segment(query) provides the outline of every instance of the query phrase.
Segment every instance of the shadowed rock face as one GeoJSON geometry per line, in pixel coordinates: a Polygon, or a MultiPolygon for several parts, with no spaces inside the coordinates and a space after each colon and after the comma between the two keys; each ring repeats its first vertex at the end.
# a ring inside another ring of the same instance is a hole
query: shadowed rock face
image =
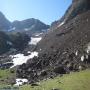
{"type": "Polygon", "coordinates": [[[53,31],[49,32],[38,44],[35,50],[39,52],[39,57],[36,57],[31,60],[28,61],[25,65],[21,65],[18,69],[17,72],[17,76],[20,77],[28,78],[31,83],[32,80],[36,81],[49,77],[53,78],[55,76],[59,74],[63,74],[68,73],[71,71],[77,71],[79,70],[88,68],[90,65],[90,59],[89,57],[90,53],[87,53],[86,50],[88,43],[90,43],[90,8],[88,4],[89,2],[89,0],[75,0],[69,8],[64,16],[64,18],[68,22],[57,28],[55,26],[53,31]],[[44,71],[44,75],[43,77],[41,73],[44,71]],[[73,13],[75,13],[73,17],[71,17],[73,13]],[[79,10],[76,8],[80,7],[79,10]]]}

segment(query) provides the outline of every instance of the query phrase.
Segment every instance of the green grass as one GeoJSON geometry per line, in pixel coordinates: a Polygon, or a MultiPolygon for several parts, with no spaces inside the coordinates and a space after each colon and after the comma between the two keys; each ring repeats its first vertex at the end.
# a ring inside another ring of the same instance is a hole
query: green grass
{"type": "Polygon", "coordinates": [[[64,75],[63,77],[57,77],[54,79],[50,79],[46,81],[41,81],[39,86],[37,86],[33,87],[29,85],[25,85],[20,87],[20,90],[53,90],[51,89],[56,88],[62,90],[90,90],[90,70],[86,70],[84,71],[71,73],[71,74],[64,75]]]}
{"type": "Polygon", "coordinates": [[[7,83],[11,78],[15,77],[15,72],[13,69],[8,69],[2,70],[0,68],[0,86],[4,85],[3,84],[7,85],[9,83],[7,83]],[[14,72],[12,73],[11,71],[13,70],[14,72]]]}

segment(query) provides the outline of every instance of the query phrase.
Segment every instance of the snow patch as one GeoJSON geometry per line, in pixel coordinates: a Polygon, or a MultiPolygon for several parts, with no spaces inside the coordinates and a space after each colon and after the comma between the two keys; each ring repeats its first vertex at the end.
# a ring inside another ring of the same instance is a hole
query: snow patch
{"type": "Polygon", "coordinates": [[[16,28],[17,27],[13,27],[12,30],[15,30],[16,28]]]}
{"type": "Polygon", "coordinates": [[[12,42],[8,41],[7,40],[7,44],[12,45],[12,42]]]}
{"type": "Polygon", "coordinates": [[[78,55],[78,51],[76,51],[75,53],[76,57],[78,55]]]}
{"type": "Polygon", "coordinates": [[[43,34],[44,33],[37,33],[35,36],[37,37],[43,34]]]}
{"type": "Polygon", "coordinates": [[[41,48],[40,51],[42,50],[41,48]]]}
{"type": "Polygon", "coordinates": [[[10,55],[10,56],[12,59],[14,65],[10,68],[17,66],[18,65],[23,65],[21,64],[25,63],[30,59],[36,57],[34,56],[38,57],[38,52],[31,52],[31,54],[27,56],[23,56],[25,55],[20,53],[15,55],[10,55]]]}
{"type": "Polygon", "coordinates": [[[90,51],[90,44],[87,48],[87,53],[89,53],[90,51]]]}
{"type": "Polygon", "coordinates": [[[62,26],[65,22],[64,21],[58,25],[58,27],[62,26]]]}
{"type": "Polygon", "coordinates": [[[23,84],[28,82],[28,80],[27,79],[23,79],[20,78],[16,79],[16,84],[14,84],[14,86],[18,86],[23,85],[23,84]]]}
{"type": "Polygon", "coordinates": [[[16,29],[16,27],[14,27],[10,26],[10,29],[7,31],[12,31],[16,29]]]}
{"type": "Polygon", "coordinates": [[[80,71],[82,68],[82,66],[79,66],[80,71]]]}
{"type": "Polygon", "coordinates": [[[26,28],[23,30],[27,31],[30,29],[26,28]]]}
{"type": "Polygon", "coordinates": [[[84,59],[84,56],[81,56],[81,60],[83,63],[84,59]]]}
{"type": "Polygon", "coordinates": [[[41,37],[31,37],[31,42],[30,40],[29,45],[37,45],[37,43],[43,38],[41,37]]]}
{"type": "Polygon", "coordinates": [[[86,50],[85,50],[88,55],[90,52],[90,43],[88,43],[86,47],[87,47],[86,50]]]}

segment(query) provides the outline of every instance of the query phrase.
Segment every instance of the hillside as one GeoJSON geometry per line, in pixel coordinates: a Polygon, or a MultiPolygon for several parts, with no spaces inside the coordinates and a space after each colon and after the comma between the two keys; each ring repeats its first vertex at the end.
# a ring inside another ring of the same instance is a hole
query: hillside
{"type": "Polygon", "coordinates": [[[90,84],[89,86],[90,80],[90,76],[89,78],[90,74],[90,70],[86,70],[84,71],[78,72],[74,73],[76,72],[69,74],[71,75],[64,75],[63,77],[59,77],[59,76],[53,79],[47,79],[46,81],[44,80],[40,82],[37,83],[38,86],[34,86],[26,85],[20,87],[20,90],[44,90],[42,89],[47,90],[89,90],[90,88],[90,84]]]}
{"type": "Polygon", "coordinates": [[[48,30],[50,26],[48,25],[47,25],[41,21],[37,19],[31,18],[24,20],[20,21],[16,20],[12,22],[9,21],[1,11],[0,14],[0,31],[4,31],[10,33],[18,32],[22,33],[23,32],[28,34],[29,36],[34,35],[38,33],[46,33],[48,30]]]}
{"type": "MultiPolygon", "coordinates": [[[[81,9],[82,13],[78,13],[80,12],[77,10],[75,17],[74,17],[61,25],[57,26],[59,27],[54,27],[57,28],[49,32],[48,33],[38,44],[35,50],[39,52],[39,56],[29,60],[28,61],[26,64],[20,65],[20,66],[17,71],[17,77],[26,78],[29,80],[29,83],[35,82],[36,81],[41,80],[48,77],[52,78],[58,75],[58,74],[62,74],[69,73],[72,71],[77,71],[85,69],[90,67],[90,32],[90,12],[89,8],[84,7],[85,6],[78,2],[78,0],[77,1],[77,2],[75,9],[77,9],[80,7],[82,7],[83,9],[81,9]],[[83,11],[84,8],[85,8],[85,11],[83,11]],[[79,7],[77,7],[78,4],[79,7]]],[[[88,5],[89,1],[87,0],[79,0],[88,7],[88,5]],[[83,1],[87,1],[87,3],[85,2],[83,1]]],[[[70,10],[73,15],[74,13],[69,7],[68,13],[70,10]]],[[[73,1],[71,6],[73,7],[74,3],[73,1]]],[[[68,16],[67,14],[68,18],[71,14],[68,16]]]]}
{"type": "Polygon", "coordinates": [[[52,23],[51,26],[45,24],[39,20],[37,19],[32,18],[20,21],[17,20],[13,22],[8,21],[2,13],[0,13],[1,19],[2,19],[0,29],[0,81],[0,87],[7,86],[8,88],[7,84],[11,85],[9,87],[13,86],[21,90],[89,90],[90,86],[89,84],[90,82],[90,30],[90,0],[72,0],[72,3],[66,11],[62,18],[52,23]]]}

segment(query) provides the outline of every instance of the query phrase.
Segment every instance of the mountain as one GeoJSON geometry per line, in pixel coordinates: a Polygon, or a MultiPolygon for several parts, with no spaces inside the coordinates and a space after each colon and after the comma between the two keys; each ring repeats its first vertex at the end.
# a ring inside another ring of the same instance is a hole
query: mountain
{"type": "Polygon", "coordinates": [[[27,61],[27,63],[23,63],[25,64],[19,66],[17,70],[17,77],[22,78],[27,78],[29,81],[29,83],[35,82],[41,80],[45,78],[52,78],[60,74],[62,75],[63,74],[69,73],[72,71],[76,71],[83,70],[90,67],[90,8],[89,3],[90,5],[90,0],[73,0],[72,4],[66,12],[64,16],[60,20],[56,21],[54,25],[50,28],[54,30],[49,31],[42,40],[38,44],[34,50],[35,52],[36,50],[39,54],[38,57],[34,57],[34,58],[27,61]]]}
{"type": "Polygon", "coordinates": [[[37,19],[31,18],[29,19],[28,19],[20,21],[16,21],[12,22],[12,28],[9,30],[13,32],[13,31],[16,32],[25,32],[30,35],[37,33],[39,33],[47,31],[49,27],[49,25],[44,24],[44,23],[37,19]]]}
{"type": "Polygon", "coordinates": [[[11,22],[8,20],[7,20],[5,16],[0,12],[0,30],[4,30],[5,31],[9,29],[11,25],[11,22]]]}
{"type": "Polygon", "coordinates": [[[31,35],[37,33],[46,32],[49,28],[50,26],[45,24],[39,20],[37,19],[32,18],[20,21],[16,20],[13,22],[9,22],[11,21],[7,20],[5,16],[0,12],[0,30],[4,31],[15,32],[26,32],[26,33],[31,35]]]}
{"type": "Polygon", "coordinates": [[[51,26],[51,29],[54,29],[61,25],[64,23],[66,23],[78,15],[83,13],[89,10],[90,10],[90,0],[72,0],[72,3],[66,11],[66,13],[64,14],[62,18],[57,21],[53,22],[51,26]],[[55,28],[54,28],[54,27],[55,27],[55,28]]]}

